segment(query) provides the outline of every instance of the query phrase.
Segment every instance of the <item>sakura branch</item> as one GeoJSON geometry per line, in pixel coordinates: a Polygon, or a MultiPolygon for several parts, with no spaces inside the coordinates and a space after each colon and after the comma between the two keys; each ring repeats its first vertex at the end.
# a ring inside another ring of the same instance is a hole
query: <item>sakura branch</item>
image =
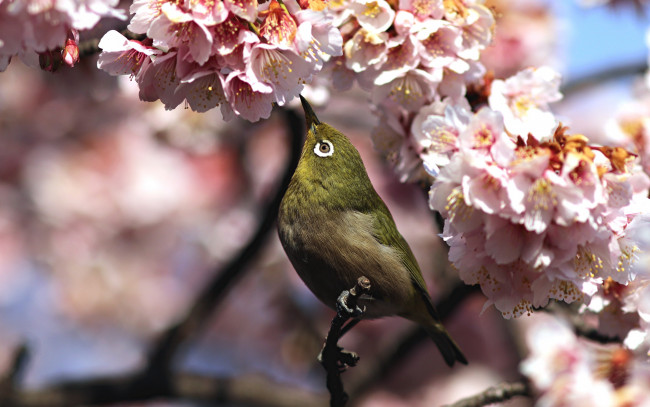
{"type": "Polygon", "coordinates": [[[323,394],[313,394],[308,391],[258,375],[248,375],[233,377],[212,377],[198,374],[182,373],[173,373],[165,383],[142,383],[138,376],[128,375],[118,377],[91,379],[65,382],[40,389],[16,389],[12,392],[0,391],[0,401],[3,406],[20,407],[66,407],[82,405],[111,405],[129,403],[146,404],[145,400],[156,399],[179,400],[185,403],[192,402],[202,405],[218,405],[225,404],[274,407],[292,407],[296,406],[317,407],[325,405],[327,397],[323,394]]]}

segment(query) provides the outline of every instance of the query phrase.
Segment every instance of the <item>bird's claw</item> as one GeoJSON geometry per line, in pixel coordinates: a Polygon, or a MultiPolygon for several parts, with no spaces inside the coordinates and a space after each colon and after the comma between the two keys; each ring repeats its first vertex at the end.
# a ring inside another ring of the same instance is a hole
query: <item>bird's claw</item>
{"type": "Polygon", "coordinates": [[[343,290],[337,299],[336,304],[336,310],[339,315],[345,314],[347,316],[351,318],[358,318],[362,316],[365,312],[366,308],[365,306],[361,307],[355,303],[352,309],[348,304],[348,300],[351,294],[349,290],[343,290]]]}
{"type": "MultiPolygon", "coordinates": [[[[337,354],[336,358],[337,368],[340,372],[344,372],[349,367],[355,367],[360,358],[355,352],[347,351],[337,345],[337,354]]],[[[320,362],[319,363],[323,364],[323,352],[325,348],[323,348],[316,359],[320,362]]]]}
{"type": "Polygon", "coordinates": [[[358,355],[354,352],[344,350],[344,349],[340,348],[339,353],[339,369],[341,372],[346,370],[348,366],[349,367],[354,367],[360,359],[358,355]]]}

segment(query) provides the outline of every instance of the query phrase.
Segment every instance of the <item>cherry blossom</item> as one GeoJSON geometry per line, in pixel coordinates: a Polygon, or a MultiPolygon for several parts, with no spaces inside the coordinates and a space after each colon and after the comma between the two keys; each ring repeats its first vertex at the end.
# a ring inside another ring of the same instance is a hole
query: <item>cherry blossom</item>
{"type": "Polygon", "coordinates": [[[549,111],[548,104],[561,98],[559,91],[560,77],[557,72],[547,67],[528,68],[505,80],[496,80],[492,82],[489,104],[493,109],[502,113],[506,128],[513,135],[524,135],[531,133],[536,139],[541,140],[550,136],[553,130],[558,124],[553,114],[549,111]]]}
{"type": "Polygon", "coordinates": [[[481,52],[491,43],[494,27],[494,18],[490,10],[478,2],[429,1],[371,2],[358,0],[338,2],[329,8],[336,14],[334,22],[339,22],[344,42],[342,58],[332,59],[324,69],[335,89],[348,89],[354,81],[371,94],[370,99],[374,110],[379,117],[380,126],[372,131],[375,146],[390,146],[390,150],[379,148],[394,165],[402,180],[420,180],[429,178],[417,158],[428,157],[424,164],[432,174],[438,173],[437,166],[446,164],[458,147],[455,142],[458,130],[449,130],[455,140],[436,139],[429,134],[431,123],[425,119],[434,104],[443,109],[436,113],[444,116],[444,105],[466,106],[467,112],[472,111],[465,97],[468,86],[479,84],[486,72],[479,60],[481,52]],[[390,17],[392,25],[388,30],[386,21],[390,17]],[[394,123],[386,128],[385,123],[394,123]]]}
{"type": "Polygon", "coordinates": [[[98,59],[98,68],[103,70],[112,75],[130,75],[134,77],[140,75],[147,67],[151,62],[149,56],[162,54],[162,51],[135,40],[129,40],[121,34],[114,30],[110,30],[104,35],[99,43],[99,48],[103,50],[98,59]]]}
{"type": "Polygon", "coordinates": [[[408,109],[415,112],[424,105],[433,102],[437,83],[452,82],[437,90],[439,94],[450,95],[442,91],[450,90],[454,96],[462,96],[465,85],[457,82],[478,80],[480,75],[470,75],[460,80],[458,75],[483,71],[478,60],[481,50],[488,46],[492,38],[494,19],[488,8],[474,2],[412,1],[401,1],[397,4],[384,1],[347,0],[330,8],[338,16],[333,20],[340,23],[344,34],[345,66],[354,72],[354,76],[362,87],[372,92],[373,103],[379,105],[384,98],[391,97],[405,102],[413,97],[420,100],[408,104],[408,109]],[[428,90],[426,94],[420,91],[425,83],[428,90]],[[422,80],[414,81],[405,79],[415,77],[422,80]]]}
{"type": "MultiPolygon", "coordinates": [[[[428,134],[434,139],[451,141],[446,148],[449,162],[441,169],[431,189],[430,204],[446,218],[443,236],[450,246],[450,259],[466,284],[479,284],[488,298],[486,305],[493,304],[507,317],[529,313],[533,307],[543,306],[551,299],[573,302],[593,296],[601,285],[610,279],[625,285],[636,279],[631,267],[639,250],[635,241],[625,234],[634,217],[649,211],[650,201],[647,197],[650,180],[635,164],[634,157],[624,150],[590,146],[586,136],[565,134],[566,129],[559,127],[549,141],[541,142],[529,135],[526,142],[520,135],[515,141],[505,130],[505,118],[486,106],[468,120],[455,121],[461,125],[453,126],[454,110],[446,106],[447,122],[435,113],[423,123],[429,122],[428,134]]],[[[444,162],[439,155],[422,155],[423,160],[432,160],[425,168],[437,168],[444,162]]]]}

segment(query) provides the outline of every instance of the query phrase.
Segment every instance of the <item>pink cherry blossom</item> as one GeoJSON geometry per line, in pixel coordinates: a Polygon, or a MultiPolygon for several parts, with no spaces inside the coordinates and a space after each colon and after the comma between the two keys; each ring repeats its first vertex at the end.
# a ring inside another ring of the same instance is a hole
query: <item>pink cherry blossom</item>
{"type": "MultiPolygon", "coordinates": [[[[252,121],[256,121],[262,118],[269,118],[271,111],[274,96],[269,88],[267,92],[254,90],[255,80],[249,78],[244,74],[236,72],[232,72],[227,78],[224,85],[226,96],[233,111],[247,120],[252,121]]],[[[225,114],[223,118],[228,118],[225,114]]]]}
{"type": "Polygon", "coordinates": [[[390,5],[389,3],[384,0],[351,0],[350,7],[361,27],[371,31],[379,32],[386,31],[392,24],[396,13],[390,5]]]}
{"type": "Polygon", "coordinates": [[[435,91],[435,84],[442,79],[422,69],[412,69],[408,70],[391,71],[390,74],[384,73],[375,80],[376,89],[372,92],[372,98],[373,102],[378,103],[387,99],[391,99],[409,111],[415,112],[433,98],[435,91]]]}
{"type": "Polygon", "coordinates": [[[260,43],[253,46],[250,59],[247,75],[272,88],[274,92],[275,99],[280,105],[284,105],[287,101],[297,96],[303,88],[303,83],[311,80],[311,72],[309,64],[297,54],[290,50],[267,44],[260,43]]]}
{"type": "Polygon", "coordinates": [[[134,77],[138,76],[142,70],[146,68],[151,62],[150,56],[163,53],[152,46],[147,46],[139,41],[133,40],[129,40],[115,30],[110,30],[104,35],[99,43],[99,48],[103,50],[99,56],[97,64],[98,68],[103,70],[112,75],[130,75],[134,77]]]}
{"type": "Polygon", "coordinates": [[[175,4],[171,3],[164,3],[161,8],[161,12],[152,22],[147,31],[147,36],[154,40],[154,46],[164,49],[177,48],[184,45],[189,48],[191,58],[199,64],[203,64],[209,59],[212,49],[213,36],[208,26],[195,17],[191,10],[184,10],[175,4]]]}
{"type": "Polygon", "coordinates": [[[422,46],[420,54],[423,60],[424,66],[433,69],[441,69],[446,68],[457,73],[464,73],[470,68],[467,62],[459,56],[463,46],[462,29],[444,20],[427,20],[418,23],[413,28],[415,36],[422,46]]]}
{"type": "Polygon", "coordinates": [[[388,34],[384,32],[369,31],[361,27],[345,44],[344,47],[345,63],[348,68],[356,72],[361,72],[374,65],[381,65],[387,60],[387,44],[388,34]]]}
{"type": "Polygon", "coordinates": [[[291,9],[295,9],[294,15],[298,23],[297,35],[295,45],[297,51],[311,63],[315,64],[315,68],[321,70],[323,62],[327,61],[332,57],[342,56],[342,51],[343,41],[341,33],[333,24],[332,16],[323,12],[316,11],[308,9],[300,10],[295,6],[291,7],[295,3],[292,1],[285,2],[291,9]]]}
{"type": "Polygon", "coordinates": [[[457,104],[452,104],[451,99],[447,98],[441,101],[435,101],[431,104],[422,108],[417,114],[413,120],[410,130],[413,137],[419,146],[418,150],[430,174],[436,177],[439,173],[439,167],[449,164],[452,154],[459,150],[458,139],[459,133],[465,129],[471,117],[471,109],[465,98],[457,104]]]}
{"type": "Polygon", "coordinates": [[[549,111],[548,104],[562,98],[559,92],[560,77],[558,73],[547,67],[526,69],[505,80],[494,80],[492,84],[489,100],[490,107],[503,115],[506,128],[511,134],[525,137],[529,132],[538,140],[548,139],[558,124],[553,114],[549,111]]]}
{"type": "Polygon", "coordinates": [[[410,12],[420,20],[424,20],[428,18],[441,19],[444,14],[443,0],[400,0],[399,5],[400,9],[410,12]]]}
{"type": "MultiPolygon", "coordinates": [[[[259,37],[249,30],[244,21],[234,18],[230,18],[225,21],[212,27],[213,35],[214,39],[211,53],[223,56],[231,54],[238,46],[246,47],[247,44],[251,44],[259,42],[259,37]]],[[[245,61],[241,62],[245,65],[245,61]]],[[[225,64],[229,65],[230,63],[225,64]]]]}
{"type": "Polygon", "coordinates": [[[292,47],[297,33],[297,24],[295,20],[289,13],[286,7],[282,7],[276,0],[271,0],[268,10],[264,12],[266,17],[260,28],[260,34],[271,44],[285,48],[292,47]]]}
{"type": "Polygon", "coordinates": [[[246,21],[251,22],[255,22],[259,12],[258,0],[223,0],[227,10],[234,14],[238,17],[246,21]]]}
{"type": "Polygon", "coordinates": [[[178,87],[176,92],[184,95],[188,104],[193,111],[204,112],[221,105],[227,104],[227,102],[223,87],[224,77],[217,71],[206,69],[185,76],[178,87]]]}

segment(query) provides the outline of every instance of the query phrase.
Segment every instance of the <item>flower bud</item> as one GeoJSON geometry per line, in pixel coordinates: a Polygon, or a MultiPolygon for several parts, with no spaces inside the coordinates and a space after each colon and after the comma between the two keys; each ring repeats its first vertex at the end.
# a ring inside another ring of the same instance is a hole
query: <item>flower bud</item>
{"type": "Polygon", "coordinates": [[[77,30],[69,30],[65,45],[62,51],[62,59],[64,63],[72,68],[79,60],[79,52],[78,43],[79,35],[77,30]]]}

